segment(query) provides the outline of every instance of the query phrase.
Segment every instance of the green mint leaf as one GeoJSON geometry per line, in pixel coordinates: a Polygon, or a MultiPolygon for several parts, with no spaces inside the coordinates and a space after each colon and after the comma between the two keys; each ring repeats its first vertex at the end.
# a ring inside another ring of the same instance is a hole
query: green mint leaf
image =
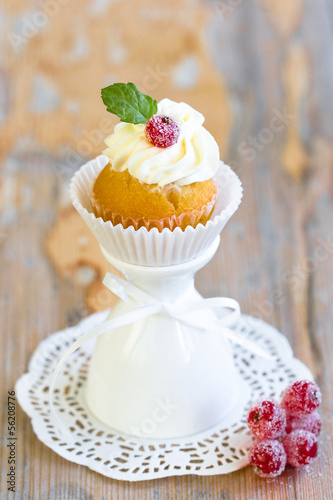
{"type": "Polygon", "coordinates": [[[103,102],[106,106],[108,111],[118,116],[121,121],[135,124],[146,123],[152,115],[157,114],[157,101],[154,99],[140,92],[134,83],[116,83],[100,90],[103,102]]]}

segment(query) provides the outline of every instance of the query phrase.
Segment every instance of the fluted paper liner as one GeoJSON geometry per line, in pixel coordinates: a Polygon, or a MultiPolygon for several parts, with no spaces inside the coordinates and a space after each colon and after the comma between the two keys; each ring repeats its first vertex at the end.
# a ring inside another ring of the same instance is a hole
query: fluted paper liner
{"type": "Polygon", "coordinates": [[[101,217],[96,217],[91,206],[90,195],[94,182],[101,171],[109,162],[109,158],[103,154],[85,164],[73,177],[70,186],[70,196],[74,206],[78,211],[102,246],[107,252],[116,258],[134,264],[148,266],[162,266],[179,264],[190,260],[198,256],[208,248],[223,229],[225,225],[238,208],[242,198],[242,187],[239,179],[229,166],[221,162],[217,173],[213,179],[218,189],[218,196],[213,213],[205,225],[199,223],[196,227],[188,226],[183,230],[178,226],[172,231],[168,228],[164,228],[160,233],[156,227],[148,230],[144,227],[136,229],[132,226],[124,228],[122,224],[113,225],[110,220],[105,222],[101,217]]]}
{"type": "Polygon", "coordinates": [[[205,205],[199,210],[187,211],[178,216],[174,215],[157,220],[155,219],[149,220],[144,217],[137,219],[130,217],[125,218],[120,214],[111,213],[109,210],[102,207],[92,199],[94,214],[98,217],[102,217],[103,221],[110,220],[113,226],[120,224],[125,228],[132,226],[137,230],[144,226],[148,231],[156,227],[160,233],[163,229],[167,228],[173,231],[176,227],[180,227],[183,230],[189,225],[195,228],[198,223],[206,223],[213,211],[218,195],[214,194],[211,201],[205,205]]]}

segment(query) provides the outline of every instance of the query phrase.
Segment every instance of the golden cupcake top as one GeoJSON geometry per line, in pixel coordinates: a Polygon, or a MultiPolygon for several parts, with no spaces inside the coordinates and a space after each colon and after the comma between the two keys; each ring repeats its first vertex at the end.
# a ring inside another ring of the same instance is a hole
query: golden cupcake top
{"type": "Polygon", "coordinates": [[[141,93],[134,84],[114,84],[102,90],[102,98],[109,111],[118,115],[122,122],[116,126],[113,133],[105,139],[107,147],[103,153],[108,156],[113,170],[117,172],[127,171],[142,183],[149,184],[157,184],[162,187],[171,183],[182,186],[211,179],[216,173],[219,163],[219,150],[216,142],[212,135],[203,127],[204,119],[203,115],[185,103],[177,103],[165,98],[158,103],[152,98],[141,93]]]}

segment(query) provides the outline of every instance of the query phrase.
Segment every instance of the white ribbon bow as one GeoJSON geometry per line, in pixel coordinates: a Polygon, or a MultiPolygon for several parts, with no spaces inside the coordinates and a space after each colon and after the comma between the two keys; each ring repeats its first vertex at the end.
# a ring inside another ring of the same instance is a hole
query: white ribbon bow
{"type": "Polygon", "coordinates": [[[271,359],[270,355],[256,344],[228,327],[234,323],[240,316],[240,306],[236,300],[224,297],[202,298],[193,301],[185,301],[177,304],[161,301],[144,292],[134,285],[117,276],[107,273],[103,281],[104,286],[135,309],[122,315],[106,321],[84,334],[69,347],[60,359],[51,377],[50,384],[49,401],[51,412],[58,421],[61,427],[68,433],[55,411],[53,404],[53,394],[55,382],[62,366],[68,357],[82,345],[86,342],[104,333],[109,332],[119,327],[128,325],[140,319],[156,314],[165,314],[174,318],[181,322],[198,329],[207,330],[221,334],[235,343],[240,345],[264,358],[271,359]],[[202,320],[193,317],[191,313],[199,310],[213,308],[227,308],[233,311],[216,320],[211,318],[202,320]]]}

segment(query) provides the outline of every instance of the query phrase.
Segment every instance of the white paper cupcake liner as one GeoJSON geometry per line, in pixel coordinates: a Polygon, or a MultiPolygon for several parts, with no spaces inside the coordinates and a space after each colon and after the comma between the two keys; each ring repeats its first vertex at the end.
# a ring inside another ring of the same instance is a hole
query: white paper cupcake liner
{"type": "Polygon", "coordinates": [[[70,196],[74,206],[85,221],[103,248],[110,254],[116,258],[133,264],[147,266],[162,266],[179,264],[195,258],[207,249],[223,229],[225,225],[238,208],[242,198],[242,185],[237,175],[225,164],[221,161],[218,172],[213,179],[218,188],[218,198],[211,219],[204,225],[199,223],[195,228],[188,226],[184,231],[178,227],[172,231],[166,227],[160,232],[155,228],[148,231],[144,226],[137,230],[131,226],[125,229],[121,224],[113,225],[110,220],[106,222],[100,217],[94,215],[90,200],[90,195],[94,182],[101,171],[109,162],[109,158],[103,154],[87,163],[73,176],[70,187],[70,196]]]}
{"type": "Polygon", "coordinates": [[[130,217],[125,218],[120,214],[111,214],[110,211],[102,207],[91,197],[93,200],[93,211],[97,218],[101,216],[103,220],[110,220],[113,226],[120,224],[125,228],[132,226],[137,230],[143,226],[149,231],[155,227],[161,232],[163,229],[168,228],[172,231],[177,227],[185,228],[188,224],[194,227],[203,220],[207,221],[212,213],[216,203],[217,198],[217,194],[214,194],[211,201],[204,206],[199,210],[187,211],[178,216],[174,215],[157,220],[149,220],[144,217],[137,219],[130,217]]]}

